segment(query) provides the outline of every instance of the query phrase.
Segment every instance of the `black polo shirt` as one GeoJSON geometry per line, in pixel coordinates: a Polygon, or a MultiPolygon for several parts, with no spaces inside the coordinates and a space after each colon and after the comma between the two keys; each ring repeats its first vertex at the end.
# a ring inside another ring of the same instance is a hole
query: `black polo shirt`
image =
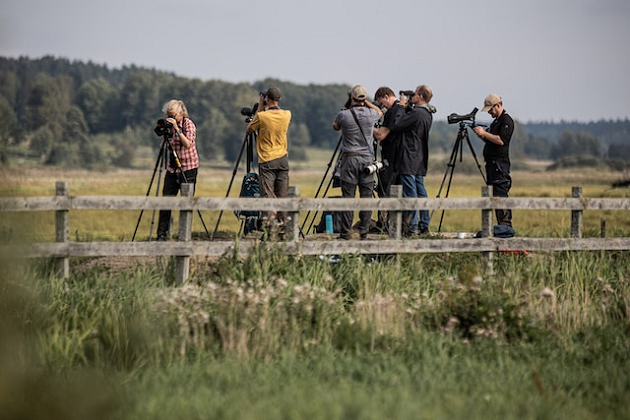
{"type": "Polygon", "coordinates": [[[485,141],[485,145],[483,151],[483,155],[486,162],[494,160],[507,160],[509,163],[509,145],[514,129],[514,122],[510,115],[504,110],[502,114],[493,121],[488,130],[489,133],[500,136],[504,144],[501,146],[489,141],[485,141]]]}
{"type": "Polygon", "coordinates": [[[381,153],[383,159],[387,159],[390,165],[395,165],[395,162],[400,140],[400,133],[392,131],[392,129],[394,122],[394,118],[398,110],[402,107],[397,99],[392,106],[385,112],[382,126],[390,129],[390,131],[386,137],[381,142],[381,153]]]}

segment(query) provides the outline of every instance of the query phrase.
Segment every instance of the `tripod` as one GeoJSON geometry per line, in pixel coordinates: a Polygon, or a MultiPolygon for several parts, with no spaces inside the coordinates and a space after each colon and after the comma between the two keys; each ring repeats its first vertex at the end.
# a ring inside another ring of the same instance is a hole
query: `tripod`
{"type": "MultiPolygon", "coordinates": [[[[314,198],[318,198],[319,194],[331,168],[336,156],[338,160],[342,158],[342,156],[339,151],[343,136],[340,136],[331,158],[327,164],[327,167],[314,197],[314,198]]],[[[329,179],[324,192],[321,198],[325,198],[334,180],[334,173],[329,179]]],[[[318,211],[316,211],[313,216],[308,225],[306,232],[310,231],[317,217],[318,211]]],[[[301,233],[304,232],[304,227],[307,225],[311,211],[309,210],[302,225],[300,229],[301,233]]],[[[381,185],[381,179],[379,169],[374,172],[376,173],[378,185],[381,185]]],[[[374,149],[374,157],[378,156],[377,155],[378,143],[375,141],[373,145],[374,149]]]]}
{"type": "MultiPolygon", "coordinates": [[[[318,198],[320,192],[329,172],[335,158],[338,154],[342,139],[341,135],[336,146],[332,155],[329,161],[325,172],[319,185],[314,198],[318,198]]],[[[334,173],[329,180],[324,192],[322,198],[326,197],[327,192],[332,184],[334,177],[334,173]]],[[[307,214],[301,227],[301,231],[303,232],[305,227],[308,222],[311,211],[309,210],[307,214]]],[[[316,218],[318,212],[316,211],[313,216],[308,227],[307,232],[310,231],[316,218]]]]}
{"type": "MultiPolygon", "coordinates": [[[[474,159],[485,184],[486,182],[486,178],[483,172],[474,150],[471,144],[467,129],[467,125],[464,121],[460,121],[458,134],[447,165],[447,169],[445,173],[436,197],[440,199],[441,192],[448,177],[445,199],[448,197],[457,160],[458,154],[461,163],[463,155],[463,144],[465,140],[474,159]]],[[[438,229],[438,233],[440,233],[444,215],[444,209],[442,212],[438,229]]],[[[431,219],[433,215],[433,210],[431,213],[431,219]]]]}
{"type": "MultiPolygon", "coordinates": [[[[238,168],[244,152],[247,151],[247,158],[246,167],[247,173],[251,172],[251,168],[253,165],[253,146],[256,141],[256,135],[255,131],[250,133],[246,133],[238,156],[233,169],[232,174],[225,197],[226,198],[229,196],[238,168]]],[[[212,240],[217,232],[222,218],[223,210],[221,210],[218,217],[214,230],[210,238],[212,240]]],[[[243,227],[243,223],[241,227],[243,227]]]]}
{"type": "MultiPolygon", "coordinates": [[[[174,158],[178,173],[179,173],[184,184],[188,182],[177,154],[174,150],[169,140],[170,134],[164,134],[160,150],[158,154],[150,182],[145,196],[149,196],[156,173],[159,170],[158,182],[156,190],[156,196],[158,196],[160,188],[160,182],[162,175],[163,167],[165,166],[167,161],[166,156],[167,151],[171,153],[174,158]],[[160,164],[164,162],[164,166],[160,164]]],[[[132,243],[134,241],[143,215],[144,210],[141,210],[136,225],[132,239],[132,243]]],[[[197,210],[199,217],[208,237],[211,239],[210,235],[200,211],[197,210]]],[[[155,209],[152,215],[151,226],[149,233],[149,241],[151,241],[155,218],[155,209]]]]}

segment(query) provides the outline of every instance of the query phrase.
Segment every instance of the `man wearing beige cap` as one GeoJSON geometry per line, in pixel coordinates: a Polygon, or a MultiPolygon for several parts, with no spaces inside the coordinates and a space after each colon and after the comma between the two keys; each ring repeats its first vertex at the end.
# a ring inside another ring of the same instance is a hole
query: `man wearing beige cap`
{"type": "MultiPolygon", "coordinates": [[[[514,122],[510,115],[504,109],[501,97],[495,94],[490,94],[485,98],[482,112],[488,112],[494,119],[487,131],[481,126],[474,127],[474,132],[485,144],[483,151],[485,163],[487,182],[488,185],[493,187],[493,195],[496,197],[507,197],[511,186],[509,148],[510,142],[514,129],[514,122]]],[[[497,209],[495,211],[498,225],[512,226],[512,212],[508,209],[497,209]]]]}
{"type": "MultiPolygon", "coordinates": [[[[373,132],[375,123],[382,117],[382,112],[379,107],[368,101],[366,88],[357,84],[348,93],[348,101],[345,108],[338,112],[332,126],[335,131],[342,131],[341,151],[341,184],[342,198],[354,198],[358,187],[360,198],[372,198],[374,188],[374,173],[365,172],[365,168],[374,162],[373,132]]],[[[349,211],[341,213],[341,232],[338,238],[346,240],[351,239],[353,212],[349,211]]],[[[360,239],[367,239],[372,211],[367,210],[358,212],[360,220],[359,227],[360,239]]]]}

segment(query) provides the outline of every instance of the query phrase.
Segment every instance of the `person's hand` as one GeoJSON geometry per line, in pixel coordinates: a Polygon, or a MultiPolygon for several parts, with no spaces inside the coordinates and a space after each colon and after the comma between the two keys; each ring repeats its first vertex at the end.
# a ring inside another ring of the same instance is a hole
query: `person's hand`
{"type": "Polygon", "coordinates": [[[265,96],[262,92],[259,96],[259,101],[257,111],[264,110],[265,102],[265,96]]]}
{"type": "Polygon", "coordinates": [[[179,129],[176,119],[172,117],[167,117],[166,120],[168,123],[172,124],[174,129],[177,130],[179,129]]]}
{"type": "Polygon", "coordinates": [[[485,135],[486,131],[483,127],[478,126],[474,126],[476,127],[473,127],[473,130],[477,136],[483,140],[485,135]]]}

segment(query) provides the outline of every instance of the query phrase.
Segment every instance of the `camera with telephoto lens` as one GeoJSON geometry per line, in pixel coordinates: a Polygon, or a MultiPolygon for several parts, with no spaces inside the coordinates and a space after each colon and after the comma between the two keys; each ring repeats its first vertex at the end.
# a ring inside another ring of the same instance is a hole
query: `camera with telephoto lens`
{"type": "Polygon", "coordinates": [[[155,134],[158,136],[163,136],[172,137],[172,134],[170,129],[173,127],[173,124],[164,119],[159,119],[155,128],[154,129],[155,134]]]}
{"type": "Polygon", "coordinates": [[[389,166],[387,159],[383,159],[383,161],[376,161],[369,165],[363,169],[363,173],[367,175],[368,174],[372,174],[377,171],[379,171],[383,168],[389,166]]]}
{"type": "Polygon", "coordinates": [[[448,124],[452,124],[469,121],[472,127],[476,126],[475,119],[476,113],[478,112],[478,108],[475,107],[469,114],[464,115],[460,115],[455,113],[451,113],[447,118],[448,124]]]}
{"type": "Polygon", "coordinates": [[[245,122],[247,122],[247,123],[251,122],[253,117],[256,113],[258,108],[258,102],[257,104],[256,102],[252,108],[244,107],[240,110],[241,115],[246,116],[245,122]]]}

